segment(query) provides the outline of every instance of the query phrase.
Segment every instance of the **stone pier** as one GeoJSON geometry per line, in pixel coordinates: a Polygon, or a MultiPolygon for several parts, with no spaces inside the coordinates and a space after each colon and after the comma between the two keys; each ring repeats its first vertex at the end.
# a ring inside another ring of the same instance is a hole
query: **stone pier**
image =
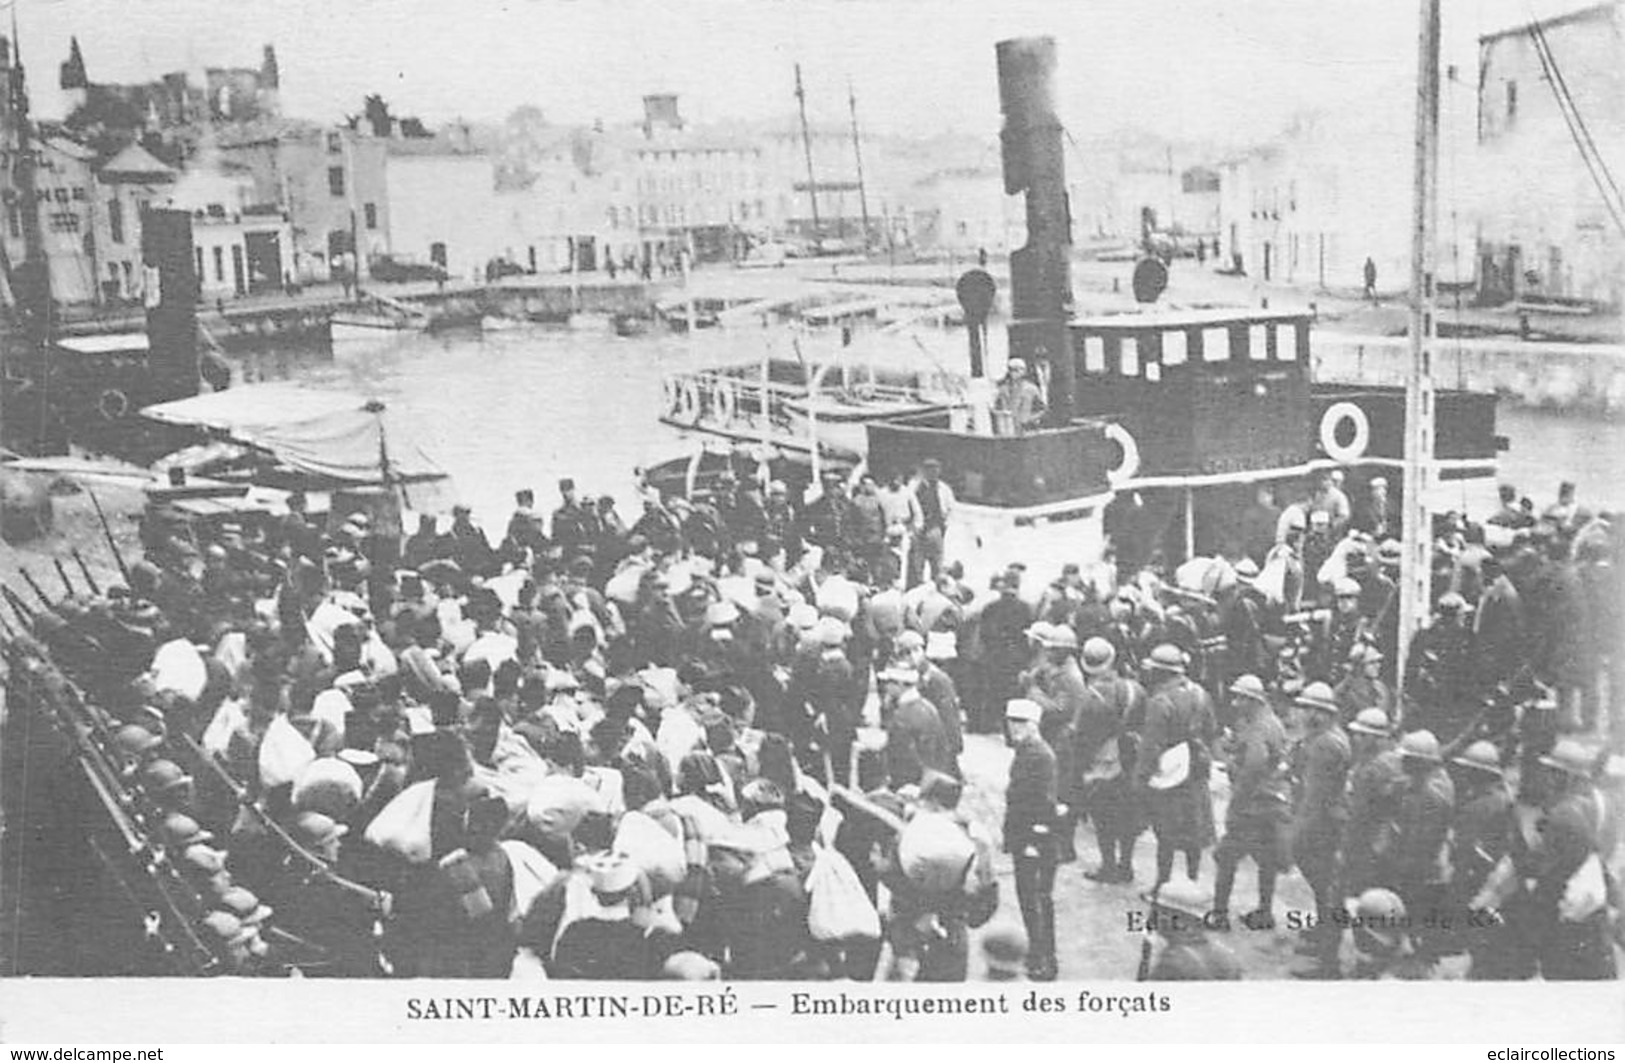
{"type": "MultiPolygon", "coordinates": [[[[1540,342],[1527,342],[1509,338],[1445,338],[1438,340],[1434,358],[1434,376],[1437,387],[1494,392],[1511,401],[1533,406],[1572,408],[1625,416],[1625,345],[1540,342]]],[[[1350,335],[1317,330],[1313,335],[1313,378],[1324,382],[1404,387],[1409,367],[1410,351],[1408,338],[1350,335]]]]}

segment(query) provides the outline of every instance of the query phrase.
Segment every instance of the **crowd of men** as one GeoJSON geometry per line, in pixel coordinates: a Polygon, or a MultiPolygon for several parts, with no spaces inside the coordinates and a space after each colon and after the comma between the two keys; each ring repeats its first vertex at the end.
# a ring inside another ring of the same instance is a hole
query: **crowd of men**
{"type": "Polygon", "coordinates": [[[1396,698],[1398,551],[1378,481],[1352,506],[1336,474],[1273,517],[1270,536],[1170,570],[1082,563],[1035,587],[1018,564],[974,588],[942,551],[955,496],[930,461],[911,480],[827,477],[816,500],[800,505],[782,483],[724,478],[702,498],[664,498],[651,490],[630,527],[609,498],[582,500],[568,479],[549,519],[526,490],[497,543],[460,507],[445,531],[429,516],[402,542],[359,512],[318,523],[295,494],[285,518],[204,524],[147,523],[145,553],[117,588],[76,595],[33,617],[34,640],[13,639],[13,676],[60,669],[141,833],[197,898],[198,923],[228,969],[243,973],[648,979],[966,978],[971,933],[997,910],[996,845],[1010,854],[1022,927],[993,925],[982,937],[988,973],[1056,979],[1055,877],[1090,824],[1099,855],[1086,874],[1100,889],[1134,882],[1137,840],[1153,834],[1156,874],[1143,882],[1164,947],[1145,978],[1238,978],[1241,969],[1215,932],[1274,924],[1276,879],[1296,866],[1313,891],[1316,913],[1303,938],[1311,977],[1342,977],[1344,933],[1352,928],[1358,976],[1428,976],[1445,956],[1469,955],[1472,978],[1613,978],[1619,781],[1598,741],[1622,738],[1619,536],[1608,515],[1586,514],[1568,489],[1539,516],[1513,493],[1483,525],[1449,515],[1437,527],[1434,618],[1408,648],[1403,700],[1396,698]],[[961,805],[966,734],[1002,734],[1014,749],[1000,830],[961,805]],[[1244,859],[1257,867],[1257,907],[1232,924],[1232,887],[1244,859]],[[1217,890],[1197,885],[1211,850],[1217,890]]]}

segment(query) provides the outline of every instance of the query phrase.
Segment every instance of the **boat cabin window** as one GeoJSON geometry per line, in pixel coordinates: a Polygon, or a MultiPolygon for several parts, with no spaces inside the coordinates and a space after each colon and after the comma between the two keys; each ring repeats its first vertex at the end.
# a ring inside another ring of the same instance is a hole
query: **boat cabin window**
{"type": "Polygon", "coordinates": [[[1140,372],[1140,361],[1137,341],[1132,337],[1125,336],[1120,341],[1120,371],[1122,376],[1138,376],[1140,372]]]}
{"type": "Polygon", "coordinates": [[[1248,345],[1249,359],[1256,361],[1266,361],[1270,356],[1270,346],[1273,339],[1273,329],[1264,325],[1254,325],[1249,328],[1248,345]]]}
{"type": "Polygon", "coordinates": [[[1103,337],[1096,335],[1086,336],[1084,343],[1084,366],[1086,371],[1092,373],[1103,373],[1105,369],[1105,345],[1103,337]]]}
{"type": "Polygon", "coordinates": [[[1271,343],[1275,359],[1284,362],[1296,361],[1298,355],[1296,331],[1282,326],[1273,326],[1271,330],[1271,343]]]}
{"type": "Polygon", "coordinates": [[[1230,358],[1232,338],[1230,330],[1223,326],[1203,329],[1202,354],[1204,363],[1227,362],[1230,358]]]}
{"type": "Polygon", "coordinates": [[[1188,338],[1184,330],[1167,330],[1161,334],[1161,364],[1166,365],[1175,365],[1184,364],[1188,358],[1188,338]]]}

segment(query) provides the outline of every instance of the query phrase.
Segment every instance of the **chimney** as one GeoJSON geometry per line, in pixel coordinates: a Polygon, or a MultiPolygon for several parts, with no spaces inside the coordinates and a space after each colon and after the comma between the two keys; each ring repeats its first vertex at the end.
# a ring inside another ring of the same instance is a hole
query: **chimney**
{"type": "Polygon", "coordinates": [[[646,137],[652,137],[657,130],[680,131],[684,126],[678,110],[678,96],[674,94],[651,94],[643,96],[643,101],[645,117],[644,130],[646,137]]]}
{"type": "Polygon", "coordinates": [[[280,88],[280,80],[279,67],[273,44],[264,44],[263,49],[263,55],[261,69],[261,85],[263,89],[276,90],[280,88]]]}

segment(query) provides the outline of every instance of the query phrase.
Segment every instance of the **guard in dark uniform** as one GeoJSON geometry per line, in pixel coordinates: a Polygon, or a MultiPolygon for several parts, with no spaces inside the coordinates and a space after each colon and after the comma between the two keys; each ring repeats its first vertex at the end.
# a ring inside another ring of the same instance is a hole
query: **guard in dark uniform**
{"type": "Polygon", "coordinates": [[[1393,863],[1400,799],[1406,779],[1398,752],[1394,749],[1388,717],[1378,708],[1361,710],[1347,728],[1352,748],[1353,762],[1349,777],[1348,817],[1342,838],[1342,884],[1345,897],[1358,897],[1371,888],[1390,885],[1395,881],[1393,863]]]}
{"type": "Polygon", "coordinates": [[[1409,732],[1400,741],[1399,751],[1406,778],[1405,790],[1401,793],[1395,856],[1396,887],[1412,919],[1411,935],[1417,963],[1426,968],[1436,961],[1450,929],[1446,901],[1447,864],[1445,847],[1455,809],[1455,786],[1445,769],[1437,738],[1427,730],[1409,732]]]}
{"type": "Polygon", "coordinates": [[[1524,919],[1496,924],[1471,918],[1474,901],[1502,861],[1512,850],[1518,827],[1515,805],[1501,768],[1498,748],[1488,741],[1474,742],[1452,760],[1459,798],[1451,835],[1451,886],[1453,914],[1464,922],[1467,947],[1471,960],[1468,976],[1470,980],[1499,980],[1528,978],[1534,972],[1525,943],[1518,938],[1524,919]]]}
{"type": "Polygon", "coordinates": [[[1201,851],[1217,840],[1208,781],[1211,752],[1217,737],[1217,724],[1208,695],[1185,675],[1186,655],[1170,642],[1155,647],[1140,666],[1148,687],[1144,724],[1135,772],[1136,782],[1146,797],[1151,823],[1157,838],[1157,882],[1165,882],[1171,877],[1175,853],[1184,853],[1187,878],[1198,879],[1201,851]],[[1178,761],[1181,746],[1187,747],[1188,767],[1183,778],[1164,778],[1169,768],[1162,760],[1178,761]]]}
{"type": "Polygon", "coordinates": [[[1283,725],[1269,705],[1262,681],[1253,675],[1242,675],[1230,686],[1238,721],[1227,745],[1231,793],[1224,836],[1216,849],[1217,881],[1214,910],[1227,920],[1236,870],[1244,856],[1254,859],[1258,876],[1258,908],[1242,920],[1251,930],[1273,926],[1273,902],[1277,875],[1291,864],[1285,831],[1290,817],[1289,742],[1283,725]]]}
{"type": "Polygon", "coordinates": [[[1132,857],[1135,841],[1143,826],[1139,799],[1132,785],[1135,762],[1135,731],[1143,714],[1144,691],[1137,682],[1116,674],[1116,651],[1107,639],[1096,636],[1085,641],[1082,652],[1082,669],[1087,677],[1086,693],[1072,722],[1077,760],[1077,779],[1070,803],[1093,821],[1101,858],[1099,869],[1085,872],[1085,878],[1101,883],[1125,883],[1133,881],[1132,857]]]}
{"type": "Polygon", "coordinates": [[[1029,942],[1027,972],[1033,981],[1054,981],[1057,976],[1053,892],[1058,853],[1056,834],[1057,770],[1055,754],[1038,732],[1043,707],[1028,699],[1012,699],[1005,708],[1009,739],[1015,753],[1010,770],[1003,835],[1006,849],[1013,857],[1017,896],[1029,942]]]}
{"type": "Polygon", "coordinates": [[[1336,917],[1341,912],[1342,898],[1339,888],[1339,846],[1347,815],[1345,792],[1352,756],[1348,738],[1338,723],[1339,709],[1326,683],[1310,683],[1294,701],[1304,713],[1305,737],[1298,747],[1295,763],[1297,786],[1291,830],[1294,860],[1313,891],[1316,908],[1314,924],[1307,929],[1307,945],[1316,962],[1311,969],[1293,971],[1295,977],[1329,979],[1342,977],[1338,955],[1342,933],[1336,917]]]}
{"type": "MultiPolygon", "coordinates": [[[[1474,672],[1473,631],[1466,621],[1467,604],[1461,596],[1452,592],[1439,597],[1434,619],[1414,636],[1406,663],[1405,688],[1408,702],[1414,700],[1422,715],[1418,722],[1451,740],[1470,713],[1470,693],[1477,689],[1474,672]]],[[[1406,722],[1409,726],[1412,720],[1407,710],[1406,722]]]]}
{"type": "Polygon", "coordinates": [[[1548,802],[1539,829],[1539,847],[1530,863],[1534,872],[1531,907],[1541,975],[1544,980],[1596,980],[1617,978],[1616,962],[1609,927],[1606,871],[1600,865],[1599,841],[1605,805],[1592,780],[1594,758],[1578,741],[1563,739],[1539,763],[1549,771],[1548,802]]]}

